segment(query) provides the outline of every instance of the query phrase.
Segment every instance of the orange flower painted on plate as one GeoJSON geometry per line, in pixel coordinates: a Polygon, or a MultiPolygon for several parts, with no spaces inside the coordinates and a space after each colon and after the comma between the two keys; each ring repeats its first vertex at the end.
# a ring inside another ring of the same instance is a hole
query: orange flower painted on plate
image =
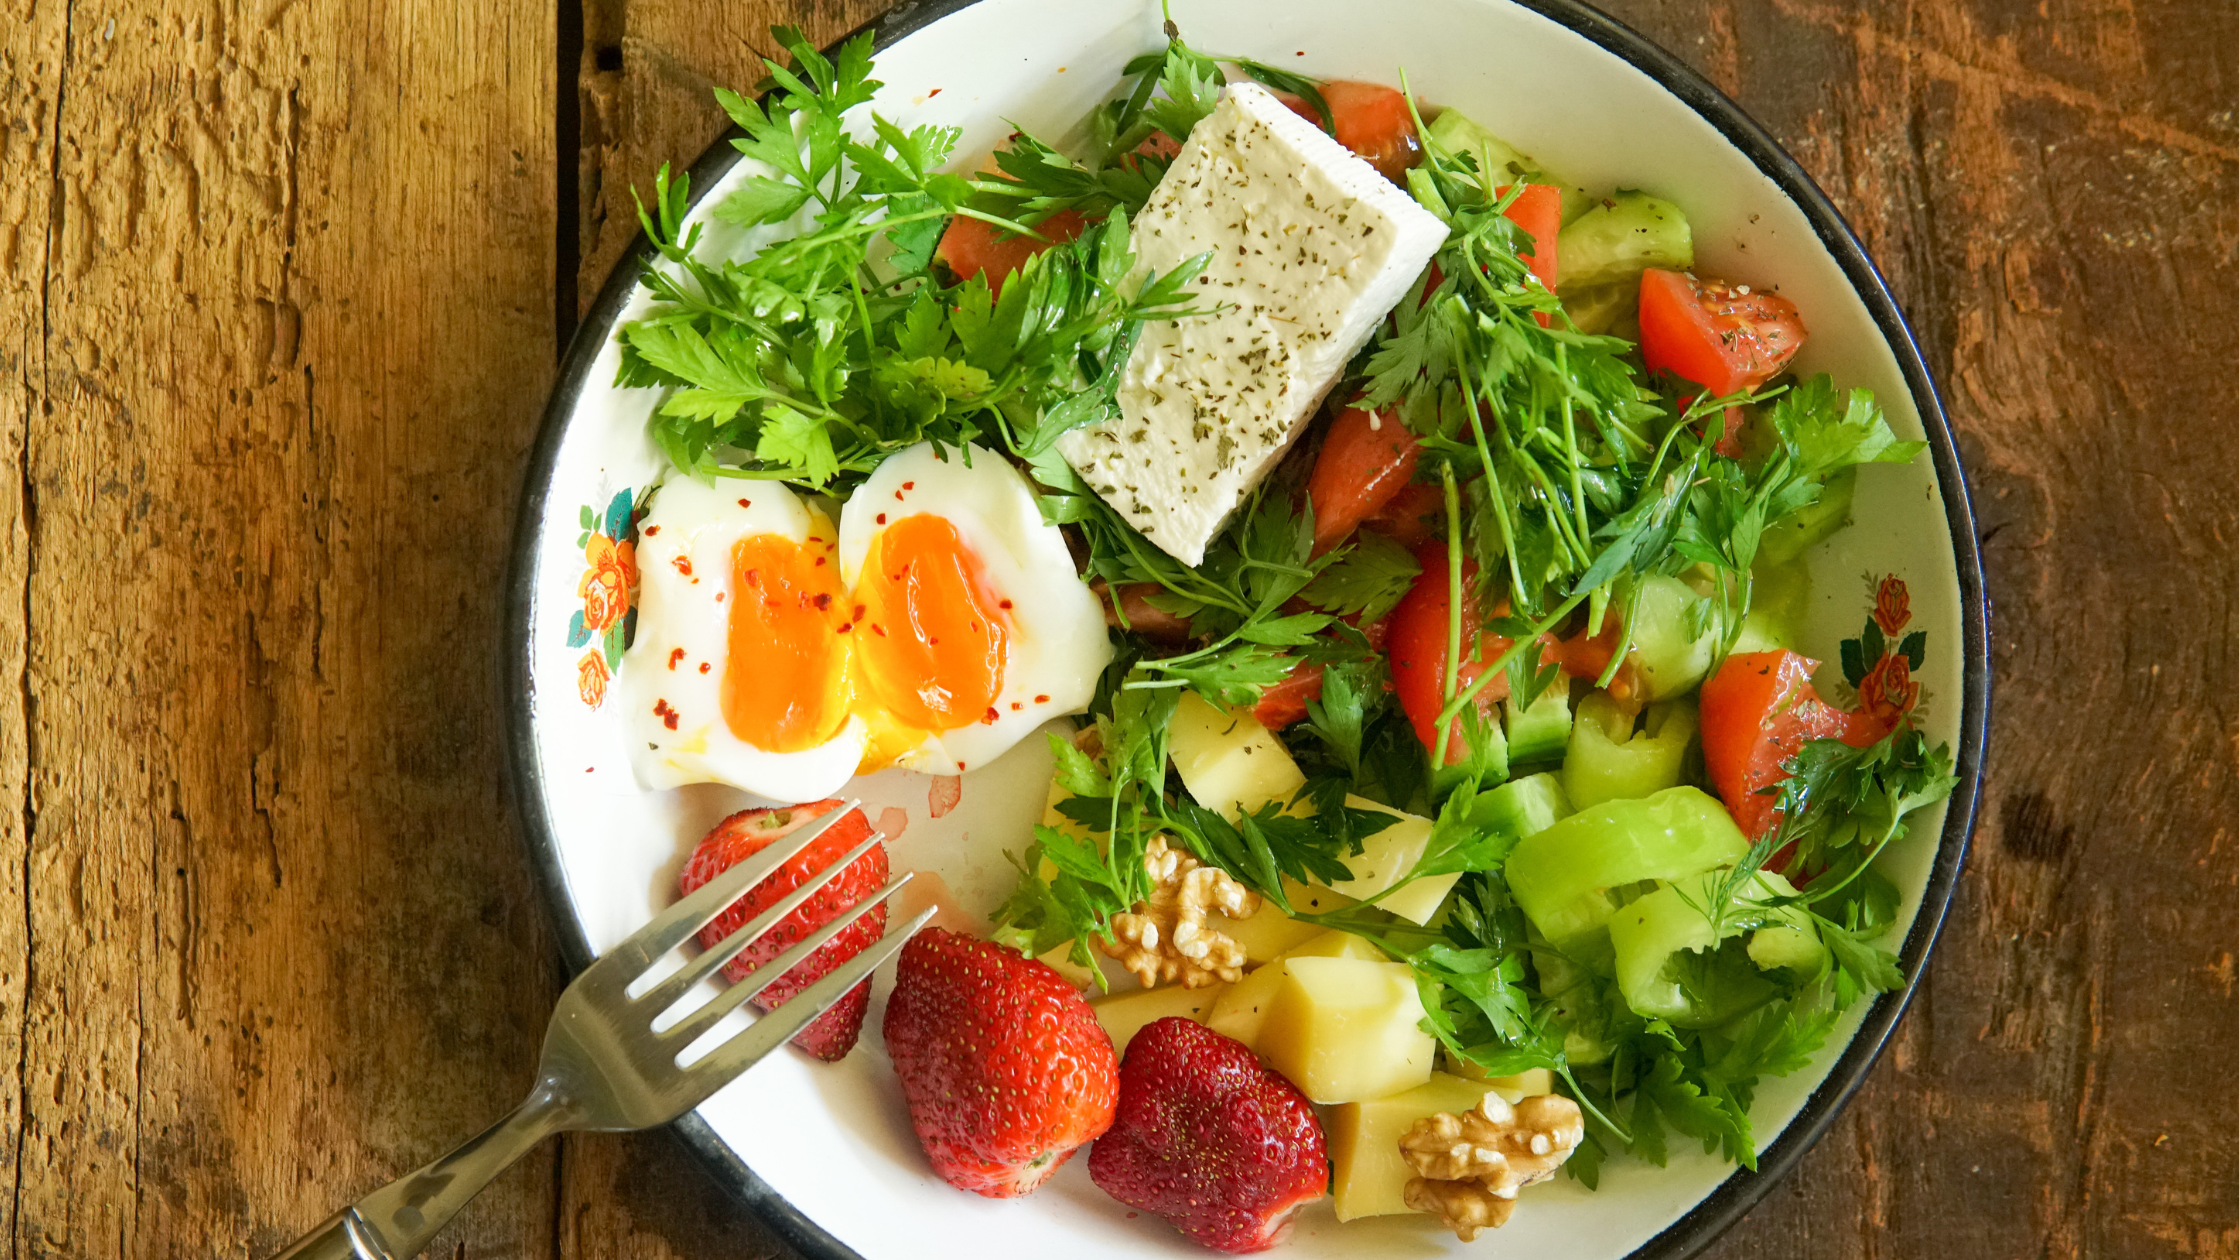
{"type": "Polygon", "coordinates": [[[596,709],[602,704],[610,676],[609,670],[600,652],[595,650],[585,654],[579,661],[578,670],[579,696],[587,706],[596,709]]]}
{"type": "Polygon", "coordinates": [[[1887,575],[1881,579],[1876,591],[1873,620],[1886,636],[1897,636],[1910,621],[1910,597],[1906,582],[1894,575],[1887,575]]]}
{"type": "Polygon", "coordinates": [[[600,533],[592,533],[585,543],[586,570],[579,584],[579,594],[583,601],[584,627],[593,633],[602,632],[622,619],[630,608],[630,594],[637,581],[633,542],[626,540],[618,542],[600,533]]]}
{"type": "Polygon", "coordinates": [[[1919,697],[1920,685],[1911,679],[1909,661],[1902,652],[1889,652],[1884,655],[1860,682],[1858,687],[1861,710],[1887,725],[1894,726],[1902,716],[1912,709],[1919,697]]]}

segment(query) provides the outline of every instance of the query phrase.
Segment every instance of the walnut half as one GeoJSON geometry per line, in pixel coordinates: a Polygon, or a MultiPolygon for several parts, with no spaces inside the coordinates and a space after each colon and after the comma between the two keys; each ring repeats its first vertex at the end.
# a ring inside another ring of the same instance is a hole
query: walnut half
{"type": "Polygon", "coordinates": [[[1514,1105],[1489,1090],[1477,1108],[1463,1113],[1438,1113],[1415,1123],[1399,1141],[1401,1156],[1418,1174],[1404,1189],[1405,1202],[1412,1209],[1438,1215],[1464,1241],[1472,1241],[1482,1228],[1498,1227],[1510,1217],[1518,1190],[1551,1178],[1584,1137],[1583,1115],[1574,1100],[1555,1094],[1527,1098],[1514,1105]]]}
{"type": "Polygon", "coordinates": [[[1203,865],[1189,855],[1169,847],[1164,836],[1152,837],[1144,860],[1154,887],[1150,899],[1129,912],[1112,916],[1115,941],[1101,945],[1105,952],[1121,962],[1146,988],[1179,980],[1186,989],[1239,980],[1246,959],[1243,947],[1229,936],[1205,927],[1206,916],[1216,909],[1234,919],[1248,918],[1260,909],[1260,896],[1218,868],[1203,865]]]}

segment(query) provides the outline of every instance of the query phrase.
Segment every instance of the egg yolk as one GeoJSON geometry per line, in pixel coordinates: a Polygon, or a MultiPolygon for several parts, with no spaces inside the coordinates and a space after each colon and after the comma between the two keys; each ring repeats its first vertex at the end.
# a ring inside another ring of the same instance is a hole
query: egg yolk
{"type": "Polygon", "coordinates": [[[816,747],[833,736],[846,719],[848,643],[845,606],[830,541],[813,535],[803,543],[770,533],[741,538],[733,547],[733,601],[728,622],[728,661],[755,663],[751,669],[726,669],[720,697],[726,721],[735,737],[757,748],[781,754],[816,747]]]}
{"type": "Polygon", "coordinates": [[[1008,628],[1001,601],[990,594],[981,563],[946,518],[913,514],[886,528],[872,540],[853,598],[861,608],[854,633],[863,683],[873,700],[902,723],[929,731],[950,730],[990,718],[1003,684],[1008,628]]]}

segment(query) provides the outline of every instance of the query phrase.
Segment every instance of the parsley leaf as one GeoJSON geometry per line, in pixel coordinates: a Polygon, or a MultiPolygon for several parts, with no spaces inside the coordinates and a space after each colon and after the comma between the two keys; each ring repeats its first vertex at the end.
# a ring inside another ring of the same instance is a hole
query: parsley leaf
{"type": "Polygon", "coordinates": [[[1413,555],[1398,543],[1376,532],[1364,530],[1356,534],[1353,542],[1338,554],[1338,559],[1303,588],[1300,597],[1313,606],[1337,615],[1355,617],[1365,623],[1375,621],[1390,612],[1406,594],[1421,570],[1413,555]]]}

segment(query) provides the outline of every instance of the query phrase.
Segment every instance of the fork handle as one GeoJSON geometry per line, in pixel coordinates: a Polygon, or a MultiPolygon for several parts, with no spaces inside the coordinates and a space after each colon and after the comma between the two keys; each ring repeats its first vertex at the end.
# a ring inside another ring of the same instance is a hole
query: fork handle
{"type": "Polygon", "coordinates": [[[567,1109],[541,1090],[511,1114],[437,1161],[372,1193],[328,1219],[273,1260],[412,1260],[459,1210],[500,1173],[546,1137],[569,1127],[567,1109]]]}

